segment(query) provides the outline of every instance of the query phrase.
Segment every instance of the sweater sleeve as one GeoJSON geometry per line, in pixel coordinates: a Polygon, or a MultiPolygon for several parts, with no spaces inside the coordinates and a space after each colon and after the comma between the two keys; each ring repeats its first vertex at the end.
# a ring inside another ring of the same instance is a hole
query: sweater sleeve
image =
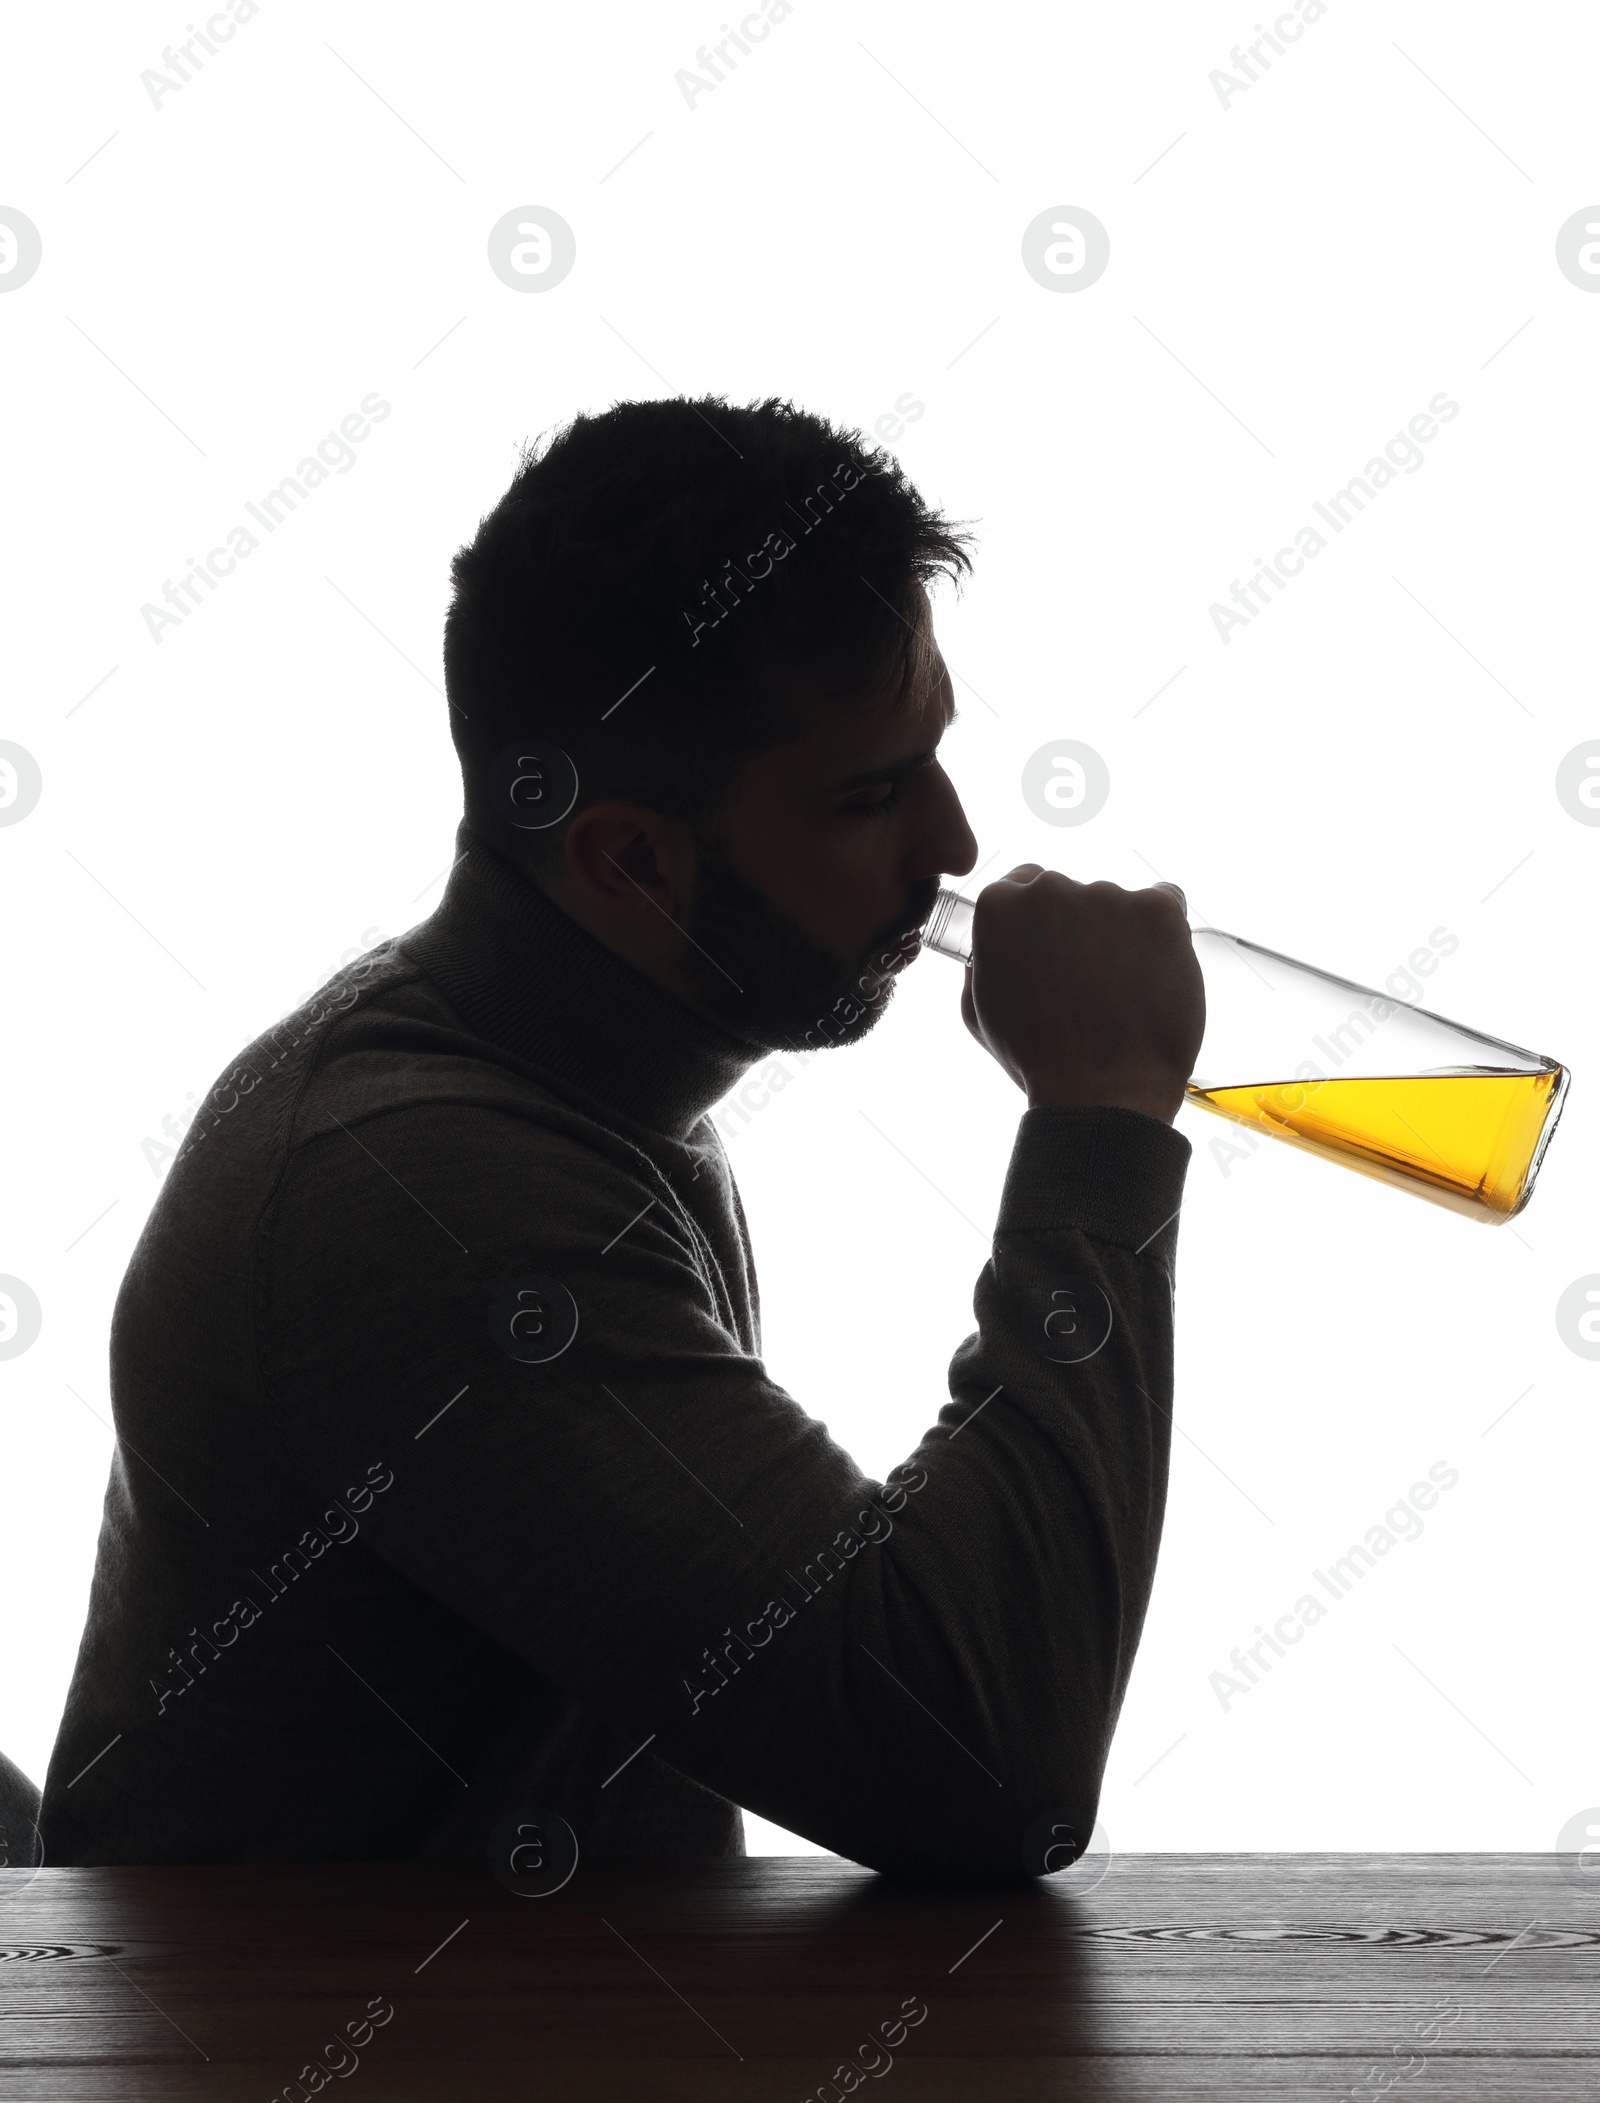
{"type": "Polygon", "coordinates": [[[1022,1116],[968,1335],[951,1360],[948,1397],[913,1452],[881,1483],[869,1478],[731,1332],[688,1218],[643,1163],[532,1118],[465,1104],[445,1112],[398,1108],[295,1150],[273,1210],[258,1305],[260,1361],[277,1436],[312,1485],[339,1481],[376,1451],[393,1455],[393,1484],[365,1518],[365,1539],[393,1568],[580,1700],[632,1730],[691,1779],[845,1856],[896,1873],[1006,1878],[1059,1866],[1087,1837],[1153,1580],[1170,1454],[1174,1248],[1189,1142],[1164,1122],[1122,1108],[1030,1109],[1022,1116]]]}

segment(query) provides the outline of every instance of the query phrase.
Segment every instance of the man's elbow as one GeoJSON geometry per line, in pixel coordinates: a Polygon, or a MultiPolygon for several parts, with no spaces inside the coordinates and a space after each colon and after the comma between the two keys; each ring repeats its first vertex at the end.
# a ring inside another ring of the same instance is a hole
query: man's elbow
{"type": "Polygon", "coordinates": [[[1043,1783],[1031,1772],[997,1778],[986,1770],[970,1781],[945,1779],[942,1787],[916,1790],[911,1804],[902,1796],[891,1815],[884,1815],[840,1850],[869,1868],[898,1880],[940,1885],[1019,1884],[1068,1868],[1088,1847],[1096,1822],[1100,1780],[1054,1774],[1043,1783]]]}

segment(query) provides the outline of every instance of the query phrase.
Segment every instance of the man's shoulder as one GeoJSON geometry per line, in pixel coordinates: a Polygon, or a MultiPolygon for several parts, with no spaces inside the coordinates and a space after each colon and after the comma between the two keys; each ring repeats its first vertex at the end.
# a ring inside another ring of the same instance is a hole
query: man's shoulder
{"type": "Polygon", "coordinates": [[[603,1175],[606,1161],[624,1175],[646,1166],[640,1147],[613,1129],[604,1108],[465,1023],[400,938],[392,938],[340,970],[300,1005],[264,1029],[228,1062],[196,1111],[167,1181],[201,1207],[214,1182],[233,1212],[242,1186],[254,1183],[263,1201],[288,1177],[315,1181],[331,1170],[322,1141],[343,1131],[348,1146],[382,1126],[466,1169],[472,1157],[533,1148],[603,1175]]]}
{"type": "MultiPolygon", "coordinates": [[[[639,1157],[640,1148],[614,1130],[604,1107],[465,1022],[401,940],[373,956],[366,976],[333,983],[287,1023],[322,1036],[305,1066],[282,1130],[285,1154],[298,1157],[341,1126],[348,1133],[379,1124],[423,1135],[436,1129],[456,1157],[530,1146],[542,1154],[584,1153],[626,1164],[639,1157]]],[[[259,1052],[278,1039],[269,1031],[250,1050],[259,1052]]]]}
{"type": "Polygon", "coordinates": [[[604,1330],[618,1329],[646,1298],[662,1322],[669,1306],[716,1318],[716,1292],[686,1199],[653,1136],[464,1023],[422,975],[401,973],[341,1017],[304,1081],[258,1208],[253,1257],[254,1318],[267,1376],[278,1394],[294,1393],[319,1364],[343,1363],[352,1382],[368,1378],[375,1336],[393,1338],[396,1322],[412,1342],[394,1362],[482,1333],[500,1294],[531,1279],[553,1281],[604,1330]]]}

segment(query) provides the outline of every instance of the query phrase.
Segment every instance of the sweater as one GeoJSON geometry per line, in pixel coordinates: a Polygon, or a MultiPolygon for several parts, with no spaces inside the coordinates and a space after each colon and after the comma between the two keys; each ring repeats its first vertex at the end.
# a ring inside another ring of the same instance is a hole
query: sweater
{"type": "Polygon", "coordinates": [[[972,1313],[915,1451],[877,1482],[764,1367],[752,1241],[712,1110],[761,1054],[646,980],[464,822],[440,907],[407,934],[370,951],[246,1048],[207,1094],[170,1168],[120,1284],[109,1344],[115,1446],[84,1633],[42,1799],[45,1860],[81,1864],[479,1858],[542,1819],[581,1857],[742,1855],[741,1807],[884,1872],[1006,1880],[1060,1866],[1086,1843],[1154,1576],[1169,1466],[1175,1241],[1189,1142],[1163,1121],[1117,1106],[1023,1111],[972,1313]]]}

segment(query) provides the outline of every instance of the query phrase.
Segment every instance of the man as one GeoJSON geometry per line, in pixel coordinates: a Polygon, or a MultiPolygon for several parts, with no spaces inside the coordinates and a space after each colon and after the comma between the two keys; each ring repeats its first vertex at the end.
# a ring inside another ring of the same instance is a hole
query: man
{"type": "Polygon", "coordinates": [[[1026,864],[979,894],[964,1019],[1027,1095],[988,1262],[938,1419],[886,1483],[872,1482],[762,1367],[753,1255],[711,1108],[769,1051],[851,1041],[882,1015],[943,875],[970,871],[977,849],[936,751],[953,706],[925,585],[969,568],[964,542],[882,454],[779,400],[735,408],[718,398],[627,403],[572,423],[523,469],[456,561],[444,656],[466,811],[440,909],[249,1047],[196,1116],[131,1261],[112,1322],[115,1455],[87,1627],[43,1801],[46,1859],[60,1863],[478,1856],[530,1831],[583,1854],[741,1855],[740,1804],[868,1865],[914,1874],[1013,1878],[1063,1866],[1085,1842],[1152,1582],[1168,1469],[1173,1257],[1188,1144],[1171,1126],[1201,1035],[1204,995],[1177,892],[1077,883],[1026,864]]]}

